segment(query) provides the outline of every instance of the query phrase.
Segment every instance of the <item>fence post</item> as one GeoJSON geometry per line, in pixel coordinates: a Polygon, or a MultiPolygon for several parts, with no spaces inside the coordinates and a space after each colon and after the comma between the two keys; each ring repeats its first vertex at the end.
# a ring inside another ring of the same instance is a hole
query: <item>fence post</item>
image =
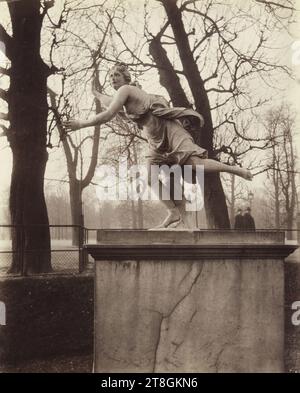
{"type": "MultiPolygon", "coordinates": [[[[83,257],[84,269],[86,269],[88,264],[88,260],[89,256],[87,251],[84,247],[83,250],[83,257]]],[[[84,244],[87,244],[88,242],[88,233],[89,233],[87,228],[84,227],[83,229],[84,233],[84,244]]]]}
{"type": "Polygon", "coordinates": [[[87,231],[85,227],[81,226],[79,228],[79,273],[82,273],[86,268],[88,261],[88,255],[86,251],[83,246],[87,236],[87,231]]]}
{"type": "Polygon", "coordinates": [[[82,226],[78,226],[78,237],[79,237],[78,241],[79,253],[79,273],[82,273],[84,269],[83,251],[83,241],[82,230],[82,226]]]}
{"type": "Polygon", "coordinates": [[[297,241],[299,245],[300,243],[300,211],[298,211],[297,214],[297,241]]]}

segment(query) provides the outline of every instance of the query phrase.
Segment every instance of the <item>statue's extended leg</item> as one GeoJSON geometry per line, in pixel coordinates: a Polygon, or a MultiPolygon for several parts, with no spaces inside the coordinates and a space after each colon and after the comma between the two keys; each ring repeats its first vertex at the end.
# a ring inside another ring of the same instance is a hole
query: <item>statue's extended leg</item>
{"type": "Polygon", "coordinates": [[[195,156],[192,156],[186,161],[184,165],[192,165],[194,169],[196,165],[203,165],[204,169],[204,172],[208,172],[206,173],[213,172],[222,172],[231,173],[243,178],[247,180],[252,180],[253,177],[250,171],[250,170],[236,166],[231,166],[212,159],[203,159],[199,157],[195,156]]]}

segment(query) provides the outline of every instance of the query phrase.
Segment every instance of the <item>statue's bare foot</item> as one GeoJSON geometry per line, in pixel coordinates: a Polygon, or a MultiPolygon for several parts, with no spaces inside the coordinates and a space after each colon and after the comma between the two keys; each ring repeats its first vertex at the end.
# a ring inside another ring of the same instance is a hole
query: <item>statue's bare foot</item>
{"type": "Polygon", "coordinates": [[[177,208],[173,209],[168,211],[168,215],[164,221],[159,225],[156,227],[150,229],[164,229],[169,227],[176,228],[176,226],[178,226],[181,221],[181,216],[177,208]]]}
{"type": "Polygon", "coordinates": [[[253,176],[250,170],[244,168],[240,168],[240,172],[239,176],[240,176],[247,180],[251,181],[253,178],[253,176]]]}

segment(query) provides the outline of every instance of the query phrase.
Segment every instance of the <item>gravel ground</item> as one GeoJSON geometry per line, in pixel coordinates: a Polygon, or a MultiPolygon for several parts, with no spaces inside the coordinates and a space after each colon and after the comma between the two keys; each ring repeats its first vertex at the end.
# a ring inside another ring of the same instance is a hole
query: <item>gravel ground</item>
{"type": "MultiPolygon", "coordinates": [[[[0,366],[0,373],[91,373],[93,365],[93,356],[92,355],[63,356],[45,359],[36,360],[32,360],[14,365],[0,366]]],[[[287,356],[286,373],[300,373],[300,370],[295,367],[299,360],[300,356],[300,352],[297,346],[293,346],[294,350],[290,350],[287,356]],[[298,361],[294,361],[296,357],[298,361]]]]}
{"type": "Polygon", "coordinates": [[[52,358],[36,360],[32,360],[22,363],[16,365],[0,366],[0,372],[3,373],[88,373],[92,372],[93,361],[91,353],[90,355],[63,356],[52,358]]]}

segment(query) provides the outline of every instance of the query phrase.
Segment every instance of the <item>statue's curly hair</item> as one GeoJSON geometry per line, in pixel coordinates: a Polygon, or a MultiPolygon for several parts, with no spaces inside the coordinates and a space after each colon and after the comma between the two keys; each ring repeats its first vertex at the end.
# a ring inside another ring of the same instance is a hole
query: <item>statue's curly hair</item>
{"type": "Polygon", "coordinates": [[[130,72],[127,65],[123,62],[116,62],[114,66],[110,69],[112,70],[116,70],[121,73],[122,73],[126,82],[131,85],[136,87],[141,88],[141,86],[137,80],[133,81],[132,80],[130,72]]]}
{"type": "Polygon", "coordinates": [[[116,70],[121,73],[122,73],[124,77],[126,82],[130,83],[131,81],[131,75],[128,68],[126,64],[122,62],[116,62],[116,64],[110,69],[112,70],[116,70]]]}

